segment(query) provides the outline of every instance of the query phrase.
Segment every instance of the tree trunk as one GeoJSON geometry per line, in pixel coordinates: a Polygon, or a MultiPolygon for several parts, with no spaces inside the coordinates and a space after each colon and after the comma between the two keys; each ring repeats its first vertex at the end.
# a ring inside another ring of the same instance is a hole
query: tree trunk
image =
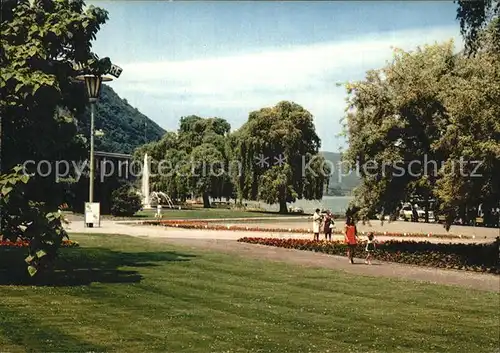
{"type": "Polygon", "coordinates": [[[243,192],[240,190],[238,190],[237,195],[235,200],[235,204],[238,204],[236,205],[242,206],[243,204],[243,192]]]}
{"type": "Polygon", "coordinates": [[[205,208],[209,208],[211,207],[209,198],[209,194],[207,193],[203,193],[203,207],[205,208]]]}
{"type": "Polygon", "coordinates": [[[288,213],[288,210],[286,200],[282,199],[281,199],[279,203],[280,206],[279,213],[288,213]]]}

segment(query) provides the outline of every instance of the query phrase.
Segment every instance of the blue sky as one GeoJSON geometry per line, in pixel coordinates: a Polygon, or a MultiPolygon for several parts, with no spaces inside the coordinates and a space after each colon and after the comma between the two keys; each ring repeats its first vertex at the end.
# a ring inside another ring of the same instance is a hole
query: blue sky
{"type": "Polygon", "coordinates": [[[119,95],[167,130],[177,130],[179,117],[193,114],[205,117],[218,116],[230,121],[233,129],[237,129],[247,120],[249,112],[275,104],[282,100],[291,100],[305,107],[314,115],[316,129],[322,140],[322,150],[337,151],[346,143],[337,137],[342,128],[339,122],[344,113],[346,93],[343,87],[337,87],[336,83],[362,79],[367,70],[381,67],[391,59],[391,46],[411,50],[421,45],[454,39],[458,49],[463,46],[456,18],[456,5],[451,1],[419,1],[257,2],[90,1],[89,3],[109,10],[109,19],[98,34],[93,50],[101,57],[108,56],[124,70],[120,78],[110,84],[119,95]]]}

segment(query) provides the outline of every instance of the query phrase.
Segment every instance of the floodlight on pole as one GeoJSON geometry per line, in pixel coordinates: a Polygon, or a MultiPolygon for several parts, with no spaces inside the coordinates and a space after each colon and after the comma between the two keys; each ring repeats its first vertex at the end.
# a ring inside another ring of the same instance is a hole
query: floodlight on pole
{"type": "Polygon", "coordinates": [[[89,202],[85,204],[85,224],[90,227],[93,227],[94,223],[100,224],[100,204],[93,202],[94,194],[94,177],[95,167],[94,144],[95,128],[94,124],[95,106],[100,94],[102,83],[112,81],[112,78],[104,75],[110,75],[117,78],[121,75],[123,69],[116,65],[112,64],[109,58],[100,59],[95,55],[93,55],[93,62],[87,64],[73,61],[73,67],[74,71],[81,74],[74,79],[85,83],[86,88],[91,108],[91,120],[90,143],[90,162],[89,185],[89,202]],[[87,207],[89,211],[87,218],[87,207]]]}
{"type": "Polygon", "coordinates": [[[112,81],[111,77],[89,74],[81,75],[76,77],[77,80],[84,81],[86,86],[88,96],[91,107],[91,120],[90,143],[90,163],[89,186],[89,202],[92,203],[94,194],[94,173],[95,169],[94,158],[94,142],[95,128],[94,124],[95,106],[100,94],[102,82],[107,82],[112,81]]]}

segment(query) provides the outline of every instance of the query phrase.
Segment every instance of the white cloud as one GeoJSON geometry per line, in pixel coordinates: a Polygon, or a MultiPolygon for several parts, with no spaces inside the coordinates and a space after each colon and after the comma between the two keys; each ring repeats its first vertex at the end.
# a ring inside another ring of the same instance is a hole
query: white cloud
{"type": "MultiPolygon", "coordinates": [[[[189,114],[206,115],[203,110],[238,109],[249,112],[258,108],[275,104],[281,100],[292,100],[302,105],[314,114],[317,120],[317,127],[330,127],[336,125],[337,133],[340,128],[338,121],[345,107],[345,92],[343,88],[336,87],[336,83],[363,78],[364,74],[367,70],[383,66],[391,58],[393,46],[411,51],[420,45],[446,41],[453,38],[457,46],[462,47],[458,26],[372,34],[350,40],[276,49],[268,49],[254,53],[243,53],[239,55],[196,60],[174,61],[133,62],[122,65],[124,74],[112,85],[118,92],[141,110],[145,104],[166,105],[162,110],[185,111],[189,114]]],[[[158,118],[150,116],[162,125],[158,118]]],[[[178,116],[168,118],[178,120],[178,116]]]]}

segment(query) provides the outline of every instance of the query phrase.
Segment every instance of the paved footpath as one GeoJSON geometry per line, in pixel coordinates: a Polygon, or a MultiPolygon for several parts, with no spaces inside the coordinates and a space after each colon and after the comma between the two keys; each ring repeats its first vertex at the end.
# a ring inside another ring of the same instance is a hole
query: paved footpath
{"type": "MultiPolygon", "coordinates": [[[[85,228],[82,221],[73,222],[67,227],[68,233],[109,234],[118,234],[149,238],[153,241],[166,242],[183,246],[220,252],[247,257],[298,264],[305,266],[330,268],[358,275],[377,276],[406,279],[489,291],[500,292],[500,276],[496,275],[421,267],[392,263],[378,263],[371,266],[365,265],[361,259],[356,259],[358,264],[350,265],[345,257],[329,255],[305,251],[264,246],[237,242],[236,240],[242,237],[268,237],[272,235],[262,232],[193,230],[155,226],[134,225],[129,223],[105,220],[101,222],[101,228],[85,228]]],[[[297,234],[282,234],[283,237],[297,237],[297,234]]],[[[450,240],[436,239],[432,241],[446,242],[450,240]]]]}

